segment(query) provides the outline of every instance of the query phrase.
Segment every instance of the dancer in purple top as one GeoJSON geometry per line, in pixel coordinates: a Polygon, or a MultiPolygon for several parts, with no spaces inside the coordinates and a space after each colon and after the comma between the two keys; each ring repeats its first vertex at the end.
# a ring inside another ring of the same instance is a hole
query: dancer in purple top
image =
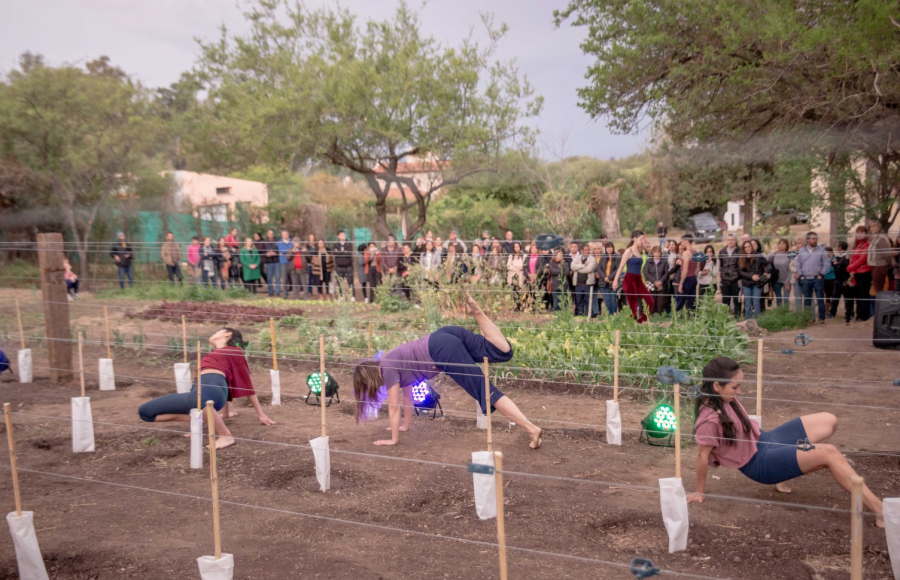
{"type": "MultiPolygon", "coordinates": [[[[357,420],[364,415],[368,404],[377,400],[379,388],[386,386],[388,394],[391,439],[375,441],[375,445],[397,445],[400,431],[408,431],[412,423],[413,407],[411,387],[444,372],[478,402],[483,412],[487,413],[484,380],[479,365],[486,356],[491,363],[507,362],[513,357],[512,347],[498,327],[489,319],[478,304],[467,293],[466,306],[467,312],[474,317],[481,331],[479,335],[461,327],[447,326],[414,341],[406,343],[387,353],[379,361],[367,360],[355,368],[353,377],[357,420]],[[401,406],[403,410],[403,424],[401,427],[401,406]]],[[[530,422],[511,399],[490,384],[490,406],[529,433],[531,449],[537,449],[542,445],[541,429],[530,422]]]]}

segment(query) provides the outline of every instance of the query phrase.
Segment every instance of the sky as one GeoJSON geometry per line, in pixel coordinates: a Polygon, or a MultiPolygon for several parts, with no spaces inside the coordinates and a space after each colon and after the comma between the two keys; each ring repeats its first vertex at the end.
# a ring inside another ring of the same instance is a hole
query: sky
{"type": "MultiPolygon", "coordinates": [[[[150,3],[115,0],[0,0],[0,75],[17,67],[19,55],[26,51],[43,54],[48,65],[82,64],[102,55],[148,87],[168,86],[193,65],[199,53],[196,38],[208,40],[218,37],[221,25],[237,35],[247,30],[240,4],[234,0],[154,0],[150,3]]],[[[552,22],[552,10],[566,6],[564,0],[430,0],[421,11],[424,31],[443,43],[456,43],[473,29],[484,39],[479,13],[493,11],[496,23],[507,23],[510,31],[501,42],[498,58],[515,58],[521,72],[528,76],[538,94],[544,96],[544,110],[536,123],[545,157],[584,155],[605,159],[623,157],[640,152],[647,146],[648,132],[637,135],[614,135],[609,132],[603,119],[593,120],[577,106],[577,89],[585,84],[584,74],[592,61],[578,48],[585,31],[565,25],[557,29],[552,22]]],[[[388,17],[396,7],[395,0],[344,0],[341,4],[363,19],[388,17]]],[[[305,0],[309,8],[335,4],[331,1],[305,0]]]]}

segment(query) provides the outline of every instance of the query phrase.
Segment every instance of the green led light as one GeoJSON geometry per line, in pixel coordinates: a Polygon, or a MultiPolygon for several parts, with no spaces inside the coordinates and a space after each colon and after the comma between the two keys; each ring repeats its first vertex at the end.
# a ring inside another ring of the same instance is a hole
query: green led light
{"type": "MultiPolygon", "coordinates": [[[[320,373],[316,372],[309,375],[307,381],[308,387],[313,394],[319,395],[321,392],[321,387],[322,383],[320,373]]],[[[325,377],[328,377],[327,372],[325,377]]]]}
{"type": "Polygon", "coordinates": [[[676,431],[678,424],[678,419],[674,411],[673,407],[667,404],[660,404],[651,411],[641,422],[645,435],[650,438],[664,438],[669,436],[676,431]]]}

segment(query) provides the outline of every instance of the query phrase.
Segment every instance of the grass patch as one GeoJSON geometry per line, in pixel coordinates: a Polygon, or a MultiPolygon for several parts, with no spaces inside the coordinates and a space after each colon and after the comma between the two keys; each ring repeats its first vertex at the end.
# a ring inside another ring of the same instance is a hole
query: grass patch
{"type": "Polygon", "coordinates": [[[116,288],[110,288],[99,292],[98,297],[107,299],[169,301],[207,302],[220,301],[224,299],[241,299],[250,297],[245,289],[224,289],[188,284],[183,286],[175,285],[165,282],[156,284],[144,282],[134,287],[122,289],[116,288]]]}
{"type": "Polygon", "coordinates": [[[12,260],[0,268],[0,277],[4,282],[4,287],[25,288],[40,288],[40,271],[37,264],[22,260],[12,260]]]}
{"type": "Polygon", "coordinates": [[[807,310],[797,311],[791,311],[788,306],[783,306],[774,309],[770,309],[763,313],[756,319],[759,326],[770,332],[776,332],[788,330],[805,328],[811,319],[811,312],[807,310]]]}

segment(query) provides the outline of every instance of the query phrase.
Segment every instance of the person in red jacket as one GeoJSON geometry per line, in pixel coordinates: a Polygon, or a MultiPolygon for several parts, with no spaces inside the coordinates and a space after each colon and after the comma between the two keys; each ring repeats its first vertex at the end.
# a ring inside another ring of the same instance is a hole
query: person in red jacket
{"type": "Polygon", "coordinates": [[[850,275],[849,284],[852,289],[845,300],[845,320],[848,325],[853,318],[855,309],[855,321],[864,322],[870,319],[871,299],[869,294],[872,282],[872,268],[867,264],[869,243],[868,232],[865,226],[858,226],[855,231],[856,240],[847,271],[850,275]]]}

